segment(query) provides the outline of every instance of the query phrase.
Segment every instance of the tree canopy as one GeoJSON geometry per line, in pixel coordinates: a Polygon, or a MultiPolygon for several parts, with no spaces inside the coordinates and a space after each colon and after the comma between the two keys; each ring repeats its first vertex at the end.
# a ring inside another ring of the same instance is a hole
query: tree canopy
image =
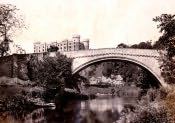
{"type": "Polygon", "coordinates": [[[153,49],[153,47],[151,43],[151,41],[147,41],[145,42],[141,42],[138,44],[134,44],[130,46],[126,44],[122,43],[118,44],[117,48],[129,48],[142,49],[153,49]]]}
{"type": "Polygon", "coordinates": [[[173,58],[175,55],[175,15],[167,14],[163,14],[159,16],[155,16],[157,17],[153,18],[153,21],[158,22],[157,28],[161,30],[160,31],[162,34],[159,39],[159,40],[154,44],[158,46],[157,48],[166,50],[162,58],[162,62],[163,64],[161,66],[162,72],[162,76],[163,76],[165,81],[170,84],[175,83],[175,62],[173,58]]]}
{"type": "Polygon", "coordinates": [[[118,44],[117,48],[129,48],[129,46],[127,44],[121,43],[119,44],[118,44]]]}
{"type": "Polygon", "coordinates": [[[162,37],[161,35],[157,43],[159,44],[161,48],[165,49],[167,52],[167,56],[170,60],[174,55],[175,57],[175,46],[174,48],[175,44],[175,15],[167,14],[163,14],[159,16],[155,16],[157,17],[153,18],[153,21],[158,22],[160,23],[157,26],[158,29],[160,29],[160,32],[162,33],[162,37]]]}
{"type": "Polygon", "coordinates": [[[153,47],[151,43],[151,41],[146,41],[148,42],[141,42],[138,44],[131,45],[131,48],[142,49],[153,49],[153,47]]]}
{"type": "Polygon", "coordinates": [[[49,52],[57,52],[58,51],[58,47],[56,46],[49,46],[51,47],[46,50],[49,52]]]}

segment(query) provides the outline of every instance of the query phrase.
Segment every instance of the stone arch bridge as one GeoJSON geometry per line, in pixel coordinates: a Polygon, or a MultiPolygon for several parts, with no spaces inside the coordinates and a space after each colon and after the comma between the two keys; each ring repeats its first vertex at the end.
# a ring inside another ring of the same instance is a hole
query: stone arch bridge
{"type": "Polygon", "coordinates": [[[102,49],[93,49],[87,50],[75,51],[61,52],[68,57],[73,58],[72,69],[73,74],[77,73],[78,72],[88,66],[95,63],[100,61],[111,60],[119,60],[128,61],[132,63],[134,63],[144,68],[154,75],[157,79],[162,85],[162,86],[166,86],[166,84],[164,81],[162,75],[161,77],[160,60],[160,53],[156,50],[140,49],[114,48],[106,48],[102,49]]]}

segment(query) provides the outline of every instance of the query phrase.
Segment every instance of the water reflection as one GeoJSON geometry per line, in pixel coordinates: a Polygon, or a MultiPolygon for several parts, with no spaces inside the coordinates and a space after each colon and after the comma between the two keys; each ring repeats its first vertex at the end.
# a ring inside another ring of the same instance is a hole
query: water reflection
{"type": "Polygon", "coordinates": [[[107,110],[117,110],[118,112],[122,112],[121,111],[123,107],[123,103],[124,103],[122,98],[114,98],[108,99],[110,98],[106,99],[107,98],[103,99],[94,99],[90,101],[82,101],[81,104],[81,108],[84,109],[89,109],[93,111],[99,112],[103,112],[107,110]]]}
{"type": "Polygon", "coordinates": [[[114,98],[97,99],[82,101],[69,101],[62,103],[64,104],[61,109],[42,109],[44,108],[34,110],[34,111],[27,113],[23,113],[18,116],[18,112],[17,111],[15,116],[13,113],[8,112],[2,113],[0,117],[0,123],[112,123],[117,122],[115,123],[124,122],[126,121],[121,121],[123,114],[125,106],[126,105],[132,103],[136,103],[131,99],[127,100],[122,98],[118,98],[116,97],[114,98]]]}

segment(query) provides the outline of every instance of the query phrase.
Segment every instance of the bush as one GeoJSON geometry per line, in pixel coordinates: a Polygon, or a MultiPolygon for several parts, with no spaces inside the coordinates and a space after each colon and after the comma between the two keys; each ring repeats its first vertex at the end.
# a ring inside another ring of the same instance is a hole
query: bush
{"type": "Polygon", "coordinates": [[[152,89],[152,88],[148,90],[146,95],[142,97],[143,98],[139,101],[140,103],[140,104],[135,112],[134,112],[135,114],[132,121],[134,123],[143,123],[141,122],[148,123],[164,123],[162,122],[168,123],[175,122],[175,110],[174,106],[175,98],[175,94],[174,87],[173,87],[170,89],[164,88],[162,87],[158,89],[152,89]]]}
{"type": "Polygon", "coordinates": [[[175,90],[174,92],[175,87],[172,87],[169,91],[168,89],[168,94],[164,100],[165,101],[163,101],[168,113],[169,117],[171,117],[172,121],[175,122],[175,106],[174,108],[175,100],[175,90]]]}
{"type": "MultiPolygon", "coordinates": [[[[129,119],[131,123],[171,123],[172,121],[172,115],[170,115],[169,107],[167,107],[165,102],[167,102],[167,98],[171,98],[169,96],[169,91],[166,89],[162,87],[158,89],[152,88],[149,89],[144,96],[143,95],[140,101],[139,99],[139,104],[137,105],[136,110],[133,111],[133,116],[129,119]]],[[[173,106],[175,100],[175,96],[174,94],[174,98],[173,102],[171,99],[169,106],[173,106]]],[[[175,113],[175,109],[174,112],[172,110],[171,114],[175,113]]]]}
{"type": "Polygon", "coordinates": [[[167,112],[165,108],[161,107],[157,109],[157,108],[152,107],[148,107],[144,109],[139,109],[134,115],[131,120],[131,123],[170,123],[170,120],[167,114],[167,112]]]}
{"type": "Polygon", "coordinates": [[[30,102],[26,99],[27,98],[21,95],[14,95],[16,96],[11,96],[3,98],[3,100],[1,97],[0,108],[1,106],[0,110],[3,111],[12,111],[17,110],[32,109],[34,107],[34,103],[30,102]]]}

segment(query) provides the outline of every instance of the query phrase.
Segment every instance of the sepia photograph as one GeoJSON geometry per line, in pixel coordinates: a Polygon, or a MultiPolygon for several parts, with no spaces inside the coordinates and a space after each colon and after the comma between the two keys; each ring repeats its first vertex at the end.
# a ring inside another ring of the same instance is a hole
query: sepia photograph
{"type": "Polygon", "coordinates": [[[175,0],[0,0],[0,123],[175,123],[175,0]]]}

